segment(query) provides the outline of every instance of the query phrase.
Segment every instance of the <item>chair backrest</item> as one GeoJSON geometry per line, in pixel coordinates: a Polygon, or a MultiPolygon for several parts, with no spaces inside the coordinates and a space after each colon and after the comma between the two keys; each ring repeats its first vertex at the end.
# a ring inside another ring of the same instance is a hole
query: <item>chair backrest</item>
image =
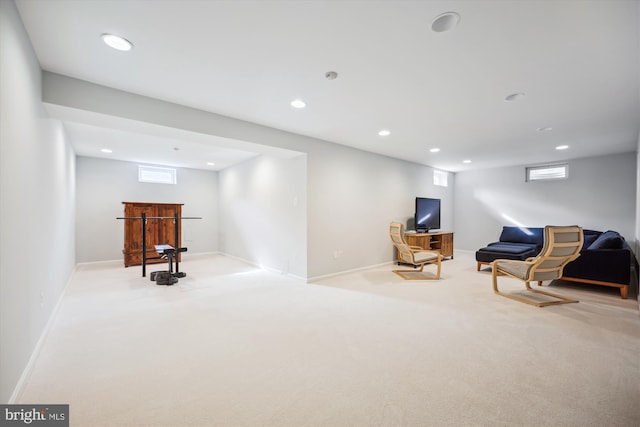
{"type": "Polygon", "coordinates": [[[393,244],[396,248],[398,252],[398,260],[410,263],[414,263],[413,253],[404,238],[403,224],[399,223],[390,223],[389,234],[393,244]]]}
{"type": "Polygon", "coordinates": [[[533,260],[533,264],[528,273],[528,279],[532,281],[541,281],[557,279],[561,277],[565,265],[577,258],[583,245],[584,238],[582,228],[578,226],[546,226],[544,230],[544,245],[538,256],[533,260]]]}

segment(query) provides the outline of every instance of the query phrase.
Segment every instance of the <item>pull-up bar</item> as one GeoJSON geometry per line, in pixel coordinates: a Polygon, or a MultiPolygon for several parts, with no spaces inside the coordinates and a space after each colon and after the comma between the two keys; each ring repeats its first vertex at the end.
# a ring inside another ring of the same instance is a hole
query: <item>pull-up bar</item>
{"type": "MultiPolygon", "coordinates": [[[[202,217],[178,217],[177,213],[173,216],[159,216],[149,217],[143,212],[140,217],[118,217],[115,219],[128,220],[141,220],[142,236],[142,277],[146,277],[146,263],[148,259],[161,259],[164,257],[147,257],[146,238],[146,228],[147,220],[151,219],[170,220],[174,220],[174,235],[176,271],[171,273],[175,277],[185,277],[187,273],[181,273],[179,269],[178,252],[186,252],[188,248],[179,246],[179,234],[180,220],[185,219],[202,219],[202,217]]],[[[172,263],[170,255],[168,258],[169,262],[172,263]]],[[[172,269],[170,264],[170,266],[170,272],[172,269]]]]}
{"type": "Polygon", "coordinates": [[[148,219],[174,219],[172,220],[181,219],[179,220],[186,219],[202,219],[202,217],[180,217],[174,216],[152,217],[147,216],[143,212],[141,217],[117,217],[116,219],[130,220],[143,219],[147,220],[148,219]]]}

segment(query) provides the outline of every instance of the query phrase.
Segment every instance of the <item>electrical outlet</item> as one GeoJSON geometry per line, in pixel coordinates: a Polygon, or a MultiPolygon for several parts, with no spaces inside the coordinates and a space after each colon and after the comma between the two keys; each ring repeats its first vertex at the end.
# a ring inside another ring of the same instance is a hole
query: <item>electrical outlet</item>
{"type": "Polygon", "coordinates": [[[342,258],[343,252],[342,250],[334,250],[333,255],[334,259],[342,258]]]}

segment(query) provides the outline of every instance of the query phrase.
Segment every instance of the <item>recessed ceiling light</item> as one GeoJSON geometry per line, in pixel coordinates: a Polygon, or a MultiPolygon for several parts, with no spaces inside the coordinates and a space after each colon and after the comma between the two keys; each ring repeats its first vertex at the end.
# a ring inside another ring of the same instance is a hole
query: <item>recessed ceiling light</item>
{"type": "Polygon", "coordinates": [[[540,127],[536,129],[539,132],[548,132],[553,130],[553,128],[551,127],[540,127]]]}
{"type": "Polygon", "coordinates": [[[112,150],[110,149],[104,148],[100,150],[101,152],[106,153],[112,153],[112,150]]]}
{"type": "Polygon", "coordinates": [[[451,30],[456,27],[460,20],[460,15],[454,12],[446,12],[436,17],[432,22],[431,29],[435,32],[446,32],[451,30]]]}
{"type": "Polygon", "coordinates": [[[325,73],[325,78],[329,80],[333,80],[337,78],[338,77],[338,73],[334,71],[329,71],[325,73]]]}
{"type": "Polygon", "coordinates": [[[212,166],[216,165],[215,164],[214,162],[207,162],[207,165],[212,166]]]}
{"type": "Polygon", "coordinates": [[[507,96],[506,96],[504,100],[507,102],[512,102],[520,99],[524,97],[525,95],[524,93],[520,92],[516,93],[514,93],[507,96]]]}
{"type": "Polygon", "coordinates": [[[389,136],[391,132],[389,130],[385,129],[381,130],[378,133],[379,136],[389,136]]]}
{"type": "Polygon", "coordinates": [[[435,153],[439,152],[440,150],[440,148],[433,148],[429,150],[430,152],[435,153]]]}
{"type": "Polygon", "coordinates": [[[106,33],[101,35],[101,37],[106,44],[114,49],[121,51],[130,51],[134,45],[124,38],[113,34],[108,34],[106,33]]]}
{"type": "Polygon", "coordinates": [[[463,163],[468,164],[472,163],[472,161],[468,159],[464,160],[463,159],[463,163]]]}
{"type": "Polygon", "coordinates": [[[291,102],[291,106],[295,108],[301,109],[306,107],[306,103],[303,101],[299,99],[296,99],[291,102]]]}
{"type": "Polygon", "coordinates": [[[560,145],[555,147],[556,150],[565,150],[569,148],[569,146],[567,145],[560,145]]]}

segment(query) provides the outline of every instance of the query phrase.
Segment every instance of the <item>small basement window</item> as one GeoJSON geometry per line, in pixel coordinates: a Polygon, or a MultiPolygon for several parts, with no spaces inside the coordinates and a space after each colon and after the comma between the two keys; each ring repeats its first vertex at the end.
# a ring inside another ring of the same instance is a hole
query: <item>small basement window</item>
{"type": "Polygon", "coordinates": [[[176,175],[176,168],[170,168],[150,166],[139,165],[138,170],[138,178],[139,182],[153,183],[164,184],[177,184],[176,175]]]}
{"type": "Polygon", "coordinates": [[[526,167],[526,182],[532,181],[553,180],[564,179],[568,179],[568,164],[555,164],[553,165],[549,165],[530,167],[526,167]]]}
{"type": "Polygon", "coordinates": [[[445,171],[438,170],[434,170],[433,173],[433,184],[439,186],[447,187],[448,185],[448,173],[445,171]]]}

